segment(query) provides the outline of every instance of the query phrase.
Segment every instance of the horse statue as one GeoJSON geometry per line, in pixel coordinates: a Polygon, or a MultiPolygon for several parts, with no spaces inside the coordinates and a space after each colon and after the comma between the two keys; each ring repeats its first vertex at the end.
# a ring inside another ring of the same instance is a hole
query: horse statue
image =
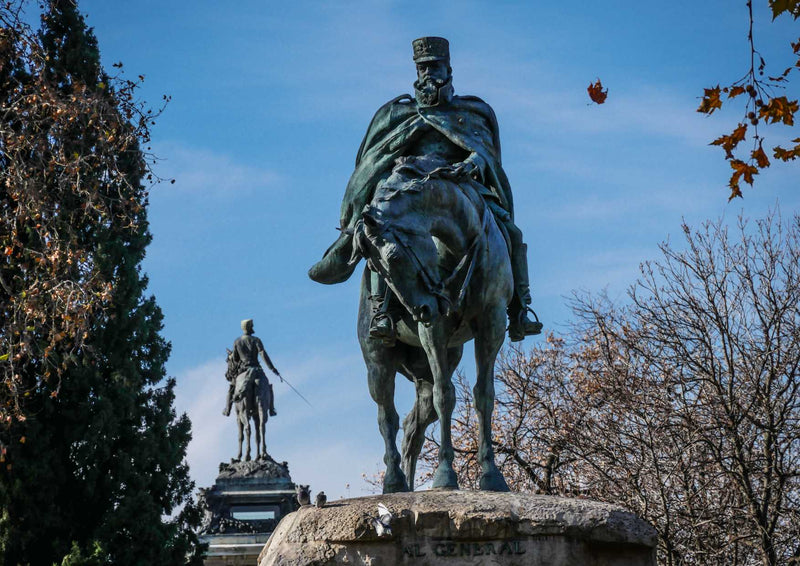
{"type": "Polygon", "coordinates": [[[378,406],[379,427],[385,443],[383,493],[413,490],[414,473],[427,426],[438,419],[441,423],[438,464],[432,479],[432,488],[458,489],[458,479],[453,467],[454,451],[451,436],[451,419],[455,404],[455,390],[451,377],[461,358],[464,343],[474,338],[476,363],[475,408],[478,416],[479,438],[478,460],[481,466],[480,489],[507,492],[509,487],[496,465],[491,437],[494,396],[494,364],[506,333],[506,309],[512,297],[513,282],[508,243],[480,190],[480,185],[470,178],[455,178],[454,168],[442,159],[424,156],[399,158],[390,176],[377,185],[371,202],[364,209],[353,233],[356,252],[368,261],[362,280],[358,321],[358,337],[367,367],[370,394],[378,406]],[[379,277],[385,281],[400,306],[395,325],[397,341],[393,346],[369,337],[370,322],[373,312],[371,297],[379,277]],[[400,420],[394,404],[395,373],[399,372],[414,382],[417,394],[415,405],[404,421],[402,457],[395,444],[400,420]]]}
{"type": "Polygon", "coordinates": [[[238,430],[238,438],[239,446],[236,461],[241,461],[242,455],[243,442],[246,434],[247,447],[244,461],[251,461],[251,420],[255,429],[256,460],[268,459],[265,440],[265,429],[268,418],[272,392],[265,376],[260,368],[249,367],[242,361],[235,360],[231,350],[227,348],[227,367],[225,377],[233,386],[233,402],[235,407],[238,430]]]}

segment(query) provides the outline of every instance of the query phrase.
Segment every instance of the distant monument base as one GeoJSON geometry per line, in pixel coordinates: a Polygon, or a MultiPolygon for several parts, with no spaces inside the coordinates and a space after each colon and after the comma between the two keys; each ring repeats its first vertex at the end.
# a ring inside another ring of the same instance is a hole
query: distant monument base
{"type": "Polygon", "coordinates": [[[200,534],[201,541],[209,544],[204,562],[204,566],[256,566],[259,553],[280,520],[298,507],[295,497],[295,486],[291,479],[287,462],[278,463],[268,457],[259,461],[221,463],[214,487],[199,490],[199,502],[205,514],[200,534]]]}
{"type": "Polygon", "coordinates": [[[592,501],[526,494],[459,491],[428,491],[385,495],[335,501],[321,509],[311,506],[302,507],[282,520],[260,554],[258,566],[318,566],[342,564],[379,566],[400,565],[472,565],[487,564],[539,566],[655,566],[656,533],[653,527],[621,507],[592,501]],[[391,533],[379,536],[374,523],[378,519],[378,503],[385,505],[393,516],[389,522],[391,533]]]}

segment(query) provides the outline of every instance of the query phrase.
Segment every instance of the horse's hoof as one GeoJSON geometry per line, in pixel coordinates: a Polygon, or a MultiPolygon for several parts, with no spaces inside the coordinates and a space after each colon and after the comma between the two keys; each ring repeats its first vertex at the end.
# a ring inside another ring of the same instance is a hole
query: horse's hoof
{"type": "Polygon", "coordinates": [[[245,459],[246,463],[247,462],[251,461],[251,456],[249,455],[247,455],[245,459]]]}
{"type": "Polygon", "coordinates": [[[392,471],[389,468],[384,475],[383,489],[383,493],[393,493],[406,492],[410,491],[404,473],[398,468],[392,471]]]}
{"type": "Polygon", "coordinates": [[[504,492],[509,492],[510,490],[501,472],[495,467],[492,471],[484,472],[481,476],[479,484],[481,490],[485,491],[504,492]]]}
{"type": "Polygon", "coordinates": [[[457,475],[450,465],[444,463],[440,463],[437,468],[433,476],[432,489],[443,489],[456,490],[459,488],[457,475]]]}

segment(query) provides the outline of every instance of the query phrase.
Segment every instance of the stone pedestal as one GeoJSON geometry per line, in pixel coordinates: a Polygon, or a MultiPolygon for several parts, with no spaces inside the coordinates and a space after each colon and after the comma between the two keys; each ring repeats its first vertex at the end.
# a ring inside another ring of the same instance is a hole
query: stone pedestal
{"type": "Polygon", "coordinates": [[[259,461],[227,463],[220,464],[220,472],[212,488],[200,489],[199,502],[204,510],[204,519],[200,535],[201,541],[209,544],[204,564],[208,566],[256,566],[259,553],[281,519],[298,508],[295,497],[295,486],[292,482],[286,462],[278,463],[269,458],[259,461]]]}
{"type": "Polygon", "coordinates": [[[305,506],[285,517],[278,526],[261,553],[258,562],[259,566],[318,566],[340,564],[377,566],[400,565],[469,565],[488,564],[542,566],[655,566],[656,532],[650,525],[621,507],[592,501],[523,494],[456,491],[428,491],[367,497],[334,502],[321,509],[305,506]],[[389,523],[391,533],[380,537],[373,522],[378,516],[378,503],[383,503],[393,515],[389,523]]]}

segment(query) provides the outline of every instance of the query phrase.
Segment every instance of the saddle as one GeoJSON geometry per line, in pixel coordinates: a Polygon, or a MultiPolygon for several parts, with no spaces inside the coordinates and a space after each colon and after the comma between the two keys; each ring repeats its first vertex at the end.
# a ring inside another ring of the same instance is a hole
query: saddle
{"type": "Polygon", "coordinates": [[[240,401],[248,395],[252,400],[255,382],[258,377],[258,373],[261,372],[260,368],[249,367],[237,375],[235,379],[235,385],[233,397],[234,402],[240,401]]]}

